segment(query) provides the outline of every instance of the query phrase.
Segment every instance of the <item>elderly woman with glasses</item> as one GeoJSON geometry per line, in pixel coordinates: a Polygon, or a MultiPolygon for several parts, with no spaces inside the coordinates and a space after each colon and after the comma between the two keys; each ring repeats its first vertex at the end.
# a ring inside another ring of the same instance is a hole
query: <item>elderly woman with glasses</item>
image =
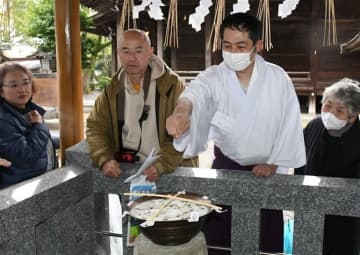
{"type": "MultiPolygon", "coordinates": [[[[360,93],[359,82],[345,78],[324,89],[322,102],[321,115],[310,122],[304,130],[304,136],[306,149],[307,163],[304,167],[295,170],[295,174],[302,174],[320,176],[348,178],[360,178],[360,123],[359,119],[360,107],[360,93]]],[[[348,217],[326,216],[325,223],[323,254],[339,255],[346,254],[360,254],[356,244],[356,229],[355,231],[356,220],[348,217]]]]}
{"type": "Polygon", "coordinates": [[[30,178],[40,175],[46,171],[55,167],[55,152],[50,133],[48,129],[43,122],[44,109],[32,102],[32,96],[35,91],[32,75],[27,69],[20,65],[15,63],[5,63],[0,66],[0,155],[10,161],[11,165],[0,166],[0,189],[30,178]]]}

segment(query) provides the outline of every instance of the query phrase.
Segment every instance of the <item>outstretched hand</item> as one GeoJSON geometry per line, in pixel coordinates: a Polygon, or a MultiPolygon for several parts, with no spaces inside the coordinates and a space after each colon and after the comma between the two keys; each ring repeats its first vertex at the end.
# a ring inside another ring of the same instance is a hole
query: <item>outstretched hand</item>
{"type": "Polygon", "coordinates": [[[185,131],[189,129],[190,125],[190,121],[189,114],[185,113],[174,113],[168,117],[166,121],[166,128],[169,135],[175,138],[178,138],[182,136],[185,132],[185,131]]]}
{"type": "Polygon", "coordinates": [[[166,123],[166,128],[169,135],[175,138],[179,138],[180,137],[189,129],[190,125],[190,115],[192,111],[192,105],[191,101],[186,98],[181,98],[178,102],[177,106],[175,108],[173,113],[167,118],[166,123]]]}

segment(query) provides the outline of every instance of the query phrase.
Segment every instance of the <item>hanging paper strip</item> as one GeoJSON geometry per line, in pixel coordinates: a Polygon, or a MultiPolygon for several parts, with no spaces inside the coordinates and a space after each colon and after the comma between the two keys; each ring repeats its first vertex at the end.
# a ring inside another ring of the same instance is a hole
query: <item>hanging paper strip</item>
{"type": "Polygon", "coordinates": [[[195,8],[195,13],[193,13],[189,15],[189,23],[196,32],[199,32],[201,29],[201,24],[205,21],[205,17],[209,14],[209,8],[213,5],[212,0],[200,0],[199,5],[199,6],[195,8]]]}
{"type": "Polygon", "coordinates": [[[150,0],[143,0],[140,5],[135,5],[133,8],[133,19],[138,19],[139,17],[139,13],[143,11],[145,11],[146,7],[150,5],[152,1],[150,0]]]}
{"type": "Polygon", "coordinates": [[[131,19],[131,17],[133,6],[133,0],[124,0],[122,9],[121,16],[118,27],[119,32],[120,31],[124,31],[125,29],[125,24],[127,25],[127,29],[131,28],[131,27],[131,23],[133,25],[132,27],[135,28],[137,27],[136,23],[136,19],[131,19]],[[132,22],[130,21],[132,20],[132,22]]]}
{"type": "Polygon", "coordinates": [[[335,5],[334,0],[325,0],[325,12],[324,27],[324,31],[323,46],[330,46],[338,44],[337,35],[336,24],[335,9],[335,5]]]}
{"type": "Polygon", "coordinates": [[[231,14],[238,13],[240,12],[245,13],[250,10],[249,0],[238,0],[237,3],[233,4],[233,12],[232,10],[231,14]]]}
{"type": "Polygon", "coordinates": [[[148,13],[151,18],[155,20],[163,20],[164,18],[163,13],[161,9],[161,6],[165,6],[162,2],[161,0],[153,0],[151,5],[149,5],[149,8],[148,13]]]}
{"type": "Polygon", "coordinates": [[[177,4],[177,0],[170,0],[169,10],[167,22],[166,32],[165,36],[164,45],[165,47],[169,47],[178,48],[178,31],[177,4]]]}
{"type": "Polygon", "coordinates": [[[214,20],[214,22],[212,26],[211,32],[208,45],[208,48],[210,48],[211,42],[212,39],[213,41],[212,52],[216,51],[221,49],[221,44],[220,27],[225,15],[225,0],[218,0],[217,2],[214,20]]]}
{"type": "Polygon", "coordinates": [[[137,5],[133,7],[133,17],[134,19],[138,19],[139,17],[139,13],[143,11],[147,10],[148,13],[150,17],[151,18],[155,20],[163,20],[164,18],[163,13],[161,9],[161,6],[165,6],[162,2],[161,0],[143,0],[140,5],[137,5]]]}
{"type": "Polygon", "coordinates": [[[258,19],[262,21],[262,27],[263,25],[262,33],[262,37],[264,42],[264,46],[267,51],[274,47],[273,46],[271,40],[271,34],[270,17],[269,0],[260,0],[259,4],[258,9],[257,15],[258,19]]]}
{"type": "Polygon", "coordinates": [[[282,18],[282,19],[287,17],[287,16],[291,15],[291,14],[296,8],[299,2],[299,0],[285,0],[284,2],[279,4],[278,9],[278,16],[282,18]]]}

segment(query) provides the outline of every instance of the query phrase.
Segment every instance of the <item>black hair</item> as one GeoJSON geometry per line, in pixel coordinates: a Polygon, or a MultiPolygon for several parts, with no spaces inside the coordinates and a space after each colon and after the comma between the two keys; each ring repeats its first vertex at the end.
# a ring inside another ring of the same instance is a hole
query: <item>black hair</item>
{"type": "Polygon", "coordinates": [[[223,20],[220,29],[221,40],[224,36],[224,32],[225,28],[229,28],[231,29],[249,33],[249,38],[253,41],[254,45],[259,39],[260,41],[262,34],[262,25],[258,18],[251,14],[247,13],[237,13],[229,15],[223,20]]]}

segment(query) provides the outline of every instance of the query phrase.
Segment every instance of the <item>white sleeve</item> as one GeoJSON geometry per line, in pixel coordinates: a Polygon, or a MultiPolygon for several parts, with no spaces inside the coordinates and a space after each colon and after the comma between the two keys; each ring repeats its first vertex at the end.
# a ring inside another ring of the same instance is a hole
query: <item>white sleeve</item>
{"type": "Polygon", "coordinates": [[[210,123],[215,107],[213,97],[214,91],[212,91],[216,84],[216,74],[210,70],[206,70],[198,75],[196,79],[190,82],[190,83],[182,93],[179,98],[188,98],[192,103],[192,112],[190,118],[190,129],[181,137],[174,140],[173,144],[176,150],[180,151],[184,151],[183,157],[187,158],[195,156],[207,149],[207,145],[210,127],[210,123]]]}
{"type": "Polygon", "coordinates": [[[272,152],[270,157],[267,163],[285,167],[295,168],[303,166],[306,162],[305,146],[304,141],[303,132],[301,124],[301,117],[299,103],[292,83],[290,79],[286,83],[286,88],[280,96],[281,98],[278,100],[283,100],[282,115],[281,126],[280,124],[281,129],[278,133],[274,143],[272,152]]]}

